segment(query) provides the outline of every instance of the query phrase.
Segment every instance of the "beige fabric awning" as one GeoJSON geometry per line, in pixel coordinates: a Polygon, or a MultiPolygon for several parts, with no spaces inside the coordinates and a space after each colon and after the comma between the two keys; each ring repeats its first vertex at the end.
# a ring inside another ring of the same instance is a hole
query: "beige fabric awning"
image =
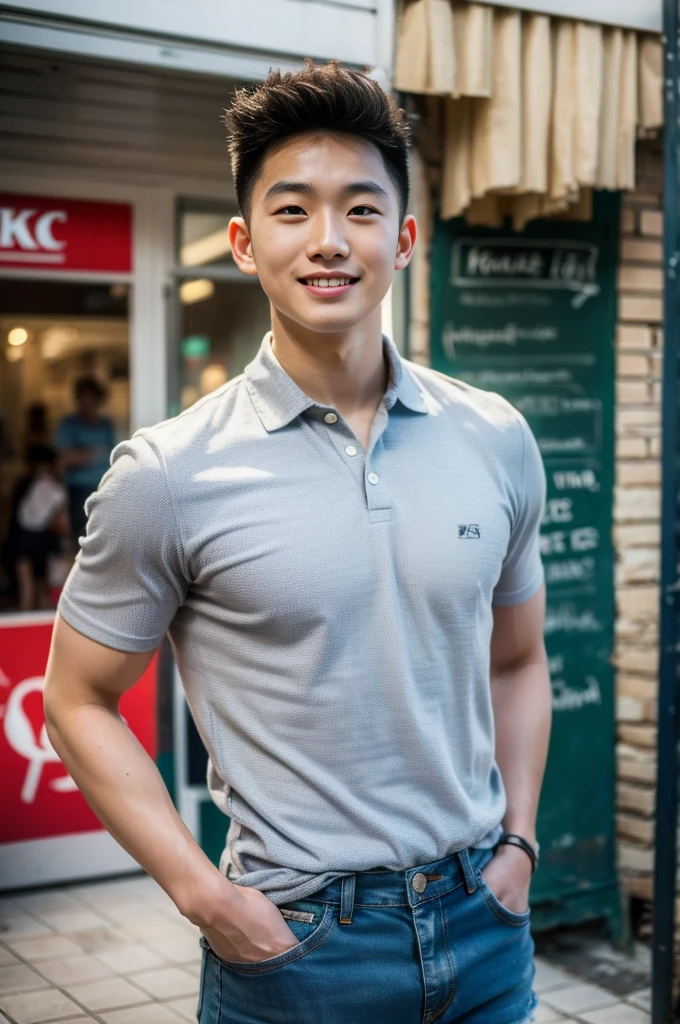
{"type": "Polygon", "coordinates": [[[477,223],[498,223],[509,214],[519,228],[534,216],[561,214],[587,215],[592,188],[631,189],[635,187],[635,144],[639,129],[660,128],[663,120],[661,42],[659,36],[458,0],[403,0],[399,16],[394,87],[401,91],[442,97],[443,113],[441,216],[447,219],[464,213],[477,223]]]}

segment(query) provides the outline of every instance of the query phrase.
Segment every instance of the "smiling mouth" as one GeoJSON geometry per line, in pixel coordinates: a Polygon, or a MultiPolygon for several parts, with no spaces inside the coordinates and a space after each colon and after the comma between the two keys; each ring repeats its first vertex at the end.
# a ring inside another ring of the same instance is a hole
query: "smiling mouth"
{"type": "Polygon", "coordinates": [[[299,282],[308,287],[321,288],[340,288],[349,286],[357,283],[359,278],[346,275],[337,275],[333,277],[314,277],[298,278],[299,282]]]}

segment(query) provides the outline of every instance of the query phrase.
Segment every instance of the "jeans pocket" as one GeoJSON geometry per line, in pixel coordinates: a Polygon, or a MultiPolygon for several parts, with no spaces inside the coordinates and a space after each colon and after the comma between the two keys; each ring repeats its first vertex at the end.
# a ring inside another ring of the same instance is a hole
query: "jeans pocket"
{"type": "Polygon", "coordinates": [[[482,871],[478,868],[475,873],[477,882],[485,903],[490,912],[499,920],[503,923],[515,927],[520,927],[524,926],[529,922],[531,915],[531,910],[529,906],[526,911],[518,913],[507,908],[498,898],[482,876],[482,871]]]}
{"type": "Polygon", "coordinates": [[[203,935],[200,940],[204,950],[217,960],[221,967],[240,974],[263,974],[280,968],[302,958],[323,942],[331,931],[334,922],[332,904],[317,904],[314,911],[300,910],[299,902],[285,906],[295,913],[294,917],[286,915],[286,922],[299,941],[296,945],[273,957],[258,961],[241,962],[224,960],[213,951],[203,935]],[[308,917],[313,917],[314,921],[310,922],[308,917]]]}

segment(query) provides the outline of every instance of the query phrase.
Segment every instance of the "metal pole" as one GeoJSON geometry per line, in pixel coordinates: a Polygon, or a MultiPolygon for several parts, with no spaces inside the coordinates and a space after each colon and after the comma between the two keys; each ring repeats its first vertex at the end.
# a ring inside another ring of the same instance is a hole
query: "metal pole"
{"type": "Polygon", "coordinates": [[[678,658],[678,559],[677,536],[678,497],[678,357],[680,349],[680,190],[678,148],[680,141],[678,118],[680,114],[680,0],[663,0],[664,90],[665,117],[664,140],[664,343],[662,399],[662,479],[660,638],[656,826],[653,925],[653,959],[652,1024],[669,1024],[673,1019],[673,984],[678,805],[678,699],[677,680],[678,658]]]}

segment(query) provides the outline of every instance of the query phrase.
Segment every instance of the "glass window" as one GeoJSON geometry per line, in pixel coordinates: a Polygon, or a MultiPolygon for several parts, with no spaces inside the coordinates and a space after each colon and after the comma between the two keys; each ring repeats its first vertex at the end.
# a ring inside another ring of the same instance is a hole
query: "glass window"
{"type": "Polygon", "coordinates": [[[106,472],[112,447],[129,433],[128,306],[130,288],[124,284],[94,284],[0,279],[0,609],[26,611],[53,607],[77,549],[77,537],[85,531],[84,502],[106,472]]]}
{"type": "Polygon", "coordinates": [[[180,372],[180,387],[179,404],[182,409],[187,408],[201,397],[241,373],[245,367],[256,355],[263,337],[270,327],[270,310],[269,303],[258,283],[244,278],[239,280],[188,279],[179,284],[180,312],[179,350],[180,372]]]}
{"type": "Polygon", "coordinates": [[[200,266],[233,266],[228,235],[228,225],[231,218],[239,213],[236,207],[225,207],[219,210],[194,209],[181,205],[178,212],[178,265],[183,268],[190,268],[200,266]]]}
{"type": "Polygon", "coordinates": [[[242,274],[233,262],[228,239],[229,219],[238,213],[236,206],[184,199],[177,204],[177,228],[175,328],[171,339],[176,353],[170,359],[170,415],[175,414],[239,374],[256,355],[263,336],[270,327],[270,307],[257,279],[242,274]]]}

